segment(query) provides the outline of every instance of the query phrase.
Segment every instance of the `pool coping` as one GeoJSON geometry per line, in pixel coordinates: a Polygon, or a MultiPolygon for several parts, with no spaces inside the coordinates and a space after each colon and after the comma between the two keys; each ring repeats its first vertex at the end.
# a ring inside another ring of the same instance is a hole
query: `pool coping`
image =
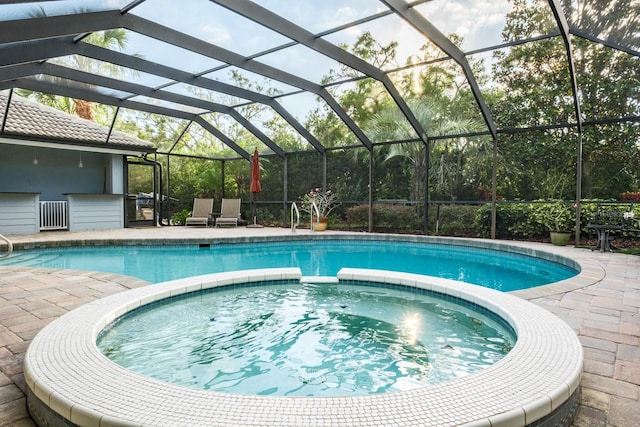
{"type": "Polygon", "coordinates": [[[45,327],[35,338],[26,353],[24,365],[25,379],[31,395],[53,411],[75,424],[93,426],[174,425],[276,426],[321,425],[367,426],[410,425],[433,426],[468,424],[478,426],[527,425],[542,419],[565,404],[577,392],[582,372],[583,352],[575,332],[565,323],[545,310],[511,294],[451,280],[406,273],[376,270],[342,269],[337,276],[341,280],[359,280],[421,288],[464,299],[489,309],[509,323],[518,335],[518,341],[509,354],[496,364],[471,375],[441,384],[399,392],[357,397],[278,397],[229,394],[193,389],[170,384],[129,371],[110,361],[100,353],[95,343],[99,332],[117,317],[144,304],[188,292],[220,286],[258,281],[299,280],[301,276],[299,269],[267,269],[220,273],[177,280],[123,292],[88,304],[71,311],[45,327]]]}

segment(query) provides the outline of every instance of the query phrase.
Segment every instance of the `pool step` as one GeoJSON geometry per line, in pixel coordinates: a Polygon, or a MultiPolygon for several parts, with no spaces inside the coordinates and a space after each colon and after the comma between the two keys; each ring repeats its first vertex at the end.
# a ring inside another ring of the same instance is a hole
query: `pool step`
{"type": "Polygon", "coordinates": [[[301,283],[339,283],[339,281],[337,277],[333,276],[302,276],[300,280],[301,283]]]}

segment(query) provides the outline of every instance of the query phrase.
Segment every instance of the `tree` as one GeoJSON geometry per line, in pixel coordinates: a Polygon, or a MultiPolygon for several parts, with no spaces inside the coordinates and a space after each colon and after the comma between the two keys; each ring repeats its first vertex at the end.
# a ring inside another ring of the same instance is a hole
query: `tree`
{"type": "MultiPolygon", "coordinates": [[[[341,106],[362,129],[366,130],[366,124],[374,114],[395,104],[387,91],[380,82],[372,78],[358,78],[362,75],[346,65],[341,65],[340,70],[332,70],[323,80],[323,84],[342,79],[356,79],[349,88],[341,91],[331,86],[328,90],[339,100],[341,106]]],[[[358,38],[352,47],[342,45],[343,49],[351,51],[355,55],[381,69],[387,68],[391,66],[396,67],[396,50],[399,42],[392,41],[387,45],[382,45],[374,39],[371,33],[367,31],[358,38]]]]}
{"type": "MultiPolygon", "coordinates": [[[[565,49],[559,36],[554,38],[521,44],[495,54],[494,77],[504,88],[504,98],[493,106],[498,126],[505,128],[571,124],[576,122],[565,49]]],[[[637,57],[572,35],[571,39],[583,115],[586,120],[612,120],[640,115],[640,100],[637,78],[640,63],[637,57]]],[[[560,177],[575,182],[576,176],[577,134],[573,128],[513,134],[501,141],[500,150],[506,169],[502,173],[511,175],[516,197],[571,197],[571,186],[565,186],[566,192],[558,195],[556,184],[560,177]]],[[[583,166],[582,197],[616,197],[623,191],[638,188],[639,178],[637,145],[640,132],[633,122],[623,122],[614,126],[586,126],[583,135],[583,166]]],[[[564,11],[572,25],[580,27],[580,31],[591,35],[608,34],[613,36],[623,28],[631,29],[627,24],[638,20],[639,5],[625,0],[623,5],[608,8],[587,2],[566,2],[564,11]]],[[[547,3],[514,0],[514,9],[508,14],[503,36],[505,42],[520,40],[554,32],[557,26],[547,3]]],[[[628,42],[630,36],[625,33],[618,36],[628,42]]]]}
{"type": "MultiPolygon", "coordinates": [[[[96,103],[81,99],[71,99],[59,96],[24,90],[18,92],[23,96],[36,99],[41,104],[50,106],[91,121],[96,121],[96,103]]],[[[135,72],[115,65],[101,62],[79,55],[73,55],[56,59],[59,64],[75,69],[95,73],[104,73],[112,77],[116,77],[135,72]]],[[[125,29],[117,28],[91,33],[85,36],[82,42],[96,45],[104,48],[121,50],[126,46],[127,34],[125,29]]],[[[45,9],[37,6],[31,13],[31,17],[43,17],[47,16],[45,9]]],[[[49,76],[40,77],[62,85],[62,79],[49,76]]],[[[75,13],[85,13],[89,11],[86,7],[80,7],[75,13]]],[[[82,85],[88,88],[92,85],[82,85]]]]}
{"type": "MultiPolygon", "coordinates": [[[[432,144],[431,163],[429,167],[435,179],[435,192],[442,196],[452,199],[457,199],[456,189],[459,189],[462,176],[462,164],[466,148],[474,142],[467,138],[456,138],[455,142],[449,139],[441,140],[436,144],[432,144]],[[455,151],[454,162],[450,162],[451,156],[455,151]]],[[[418,120],[427,131],[433,135],[459,134],[476,130],[479,124],[472,119],[456,118],[447,115],[443,115],[437,105],[424,99],[413,98],[408,100],[408,104],[418,120]]],[[[413,171],[410,182],[410,196],[412,200],[421,200],[424,192],[424,179],[427,172],[426,155],[426,147],[420,141],[391,145],[386,156],[386,160],[399,156],[408,158],[413,166],[413,171]]],[[[397,141],[405,139],[412,133],[412,129],[402,114],[397,109],[390,109],[375,115],[369,124],[369,129],[379,140],[392,141],[397,141]]]]}

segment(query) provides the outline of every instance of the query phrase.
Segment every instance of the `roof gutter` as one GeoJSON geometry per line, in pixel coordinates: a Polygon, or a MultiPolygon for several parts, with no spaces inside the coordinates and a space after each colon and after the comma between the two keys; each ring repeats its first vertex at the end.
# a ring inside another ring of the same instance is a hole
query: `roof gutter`
{"type": "Polygon", "coordinates": [[[48,148],[59,149],[63,149],[73,151],[94,152],[99,153],[118,154],[141,157],[148,153],[156,152],[156,147],[129,147],[117,146],[113,144],[106,146],[88,145],[87,143],[61,142],[55,142],[32,139],[22,139],[16,138],[0,137],[0,144],[7,144],[24,146],[48,148]]]}

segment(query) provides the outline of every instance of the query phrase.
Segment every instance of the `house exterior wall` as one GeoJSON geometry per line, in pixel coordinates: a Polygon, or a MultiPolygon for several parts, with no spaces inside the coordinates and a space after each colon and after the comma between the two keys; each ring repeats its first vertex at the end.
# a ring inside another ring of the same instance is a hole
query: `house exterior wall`
{"type": "Polygon", "coordinates": [[[110,194],[125,194],[124,165],[124,156],[120,155],[113,154],[105,156],[105,193],[110,194]]]}
{"type": "Polygon", "coordinates": [[[69,201],[68,210],[69,229],[73,231],[124,228],[124,195],[125,190],[124,167],[124,155],[120,154],[87,152],[8,144],[0,144],[0,234],[36,233],[40,231],[40,222],[39,201],[69,201]],[[83,167],[78,167],[81,159],[83,167]]]}
{"type": "Polygon", "coordinates": [[[0,148],[0,192],[39,192],[41,200],[64,200],[63,193],[103,193],[106,187],[105,182],[105,165],[110,155],[98,153],[82,152],[82,168],[78,167],[80,159],[80,151],[59,150],[2,144],[0,148]],[[37,159],[37,165],[34,165],[34,159],[37,159]]]}
{"type": "Polygon", "coordinates": [[[39,223],[40,219],[39,210],[39,194],[29,193],[0,193],[0,234],[8,235],[15,234],[30,234],[39,232],[39,223]]]}

